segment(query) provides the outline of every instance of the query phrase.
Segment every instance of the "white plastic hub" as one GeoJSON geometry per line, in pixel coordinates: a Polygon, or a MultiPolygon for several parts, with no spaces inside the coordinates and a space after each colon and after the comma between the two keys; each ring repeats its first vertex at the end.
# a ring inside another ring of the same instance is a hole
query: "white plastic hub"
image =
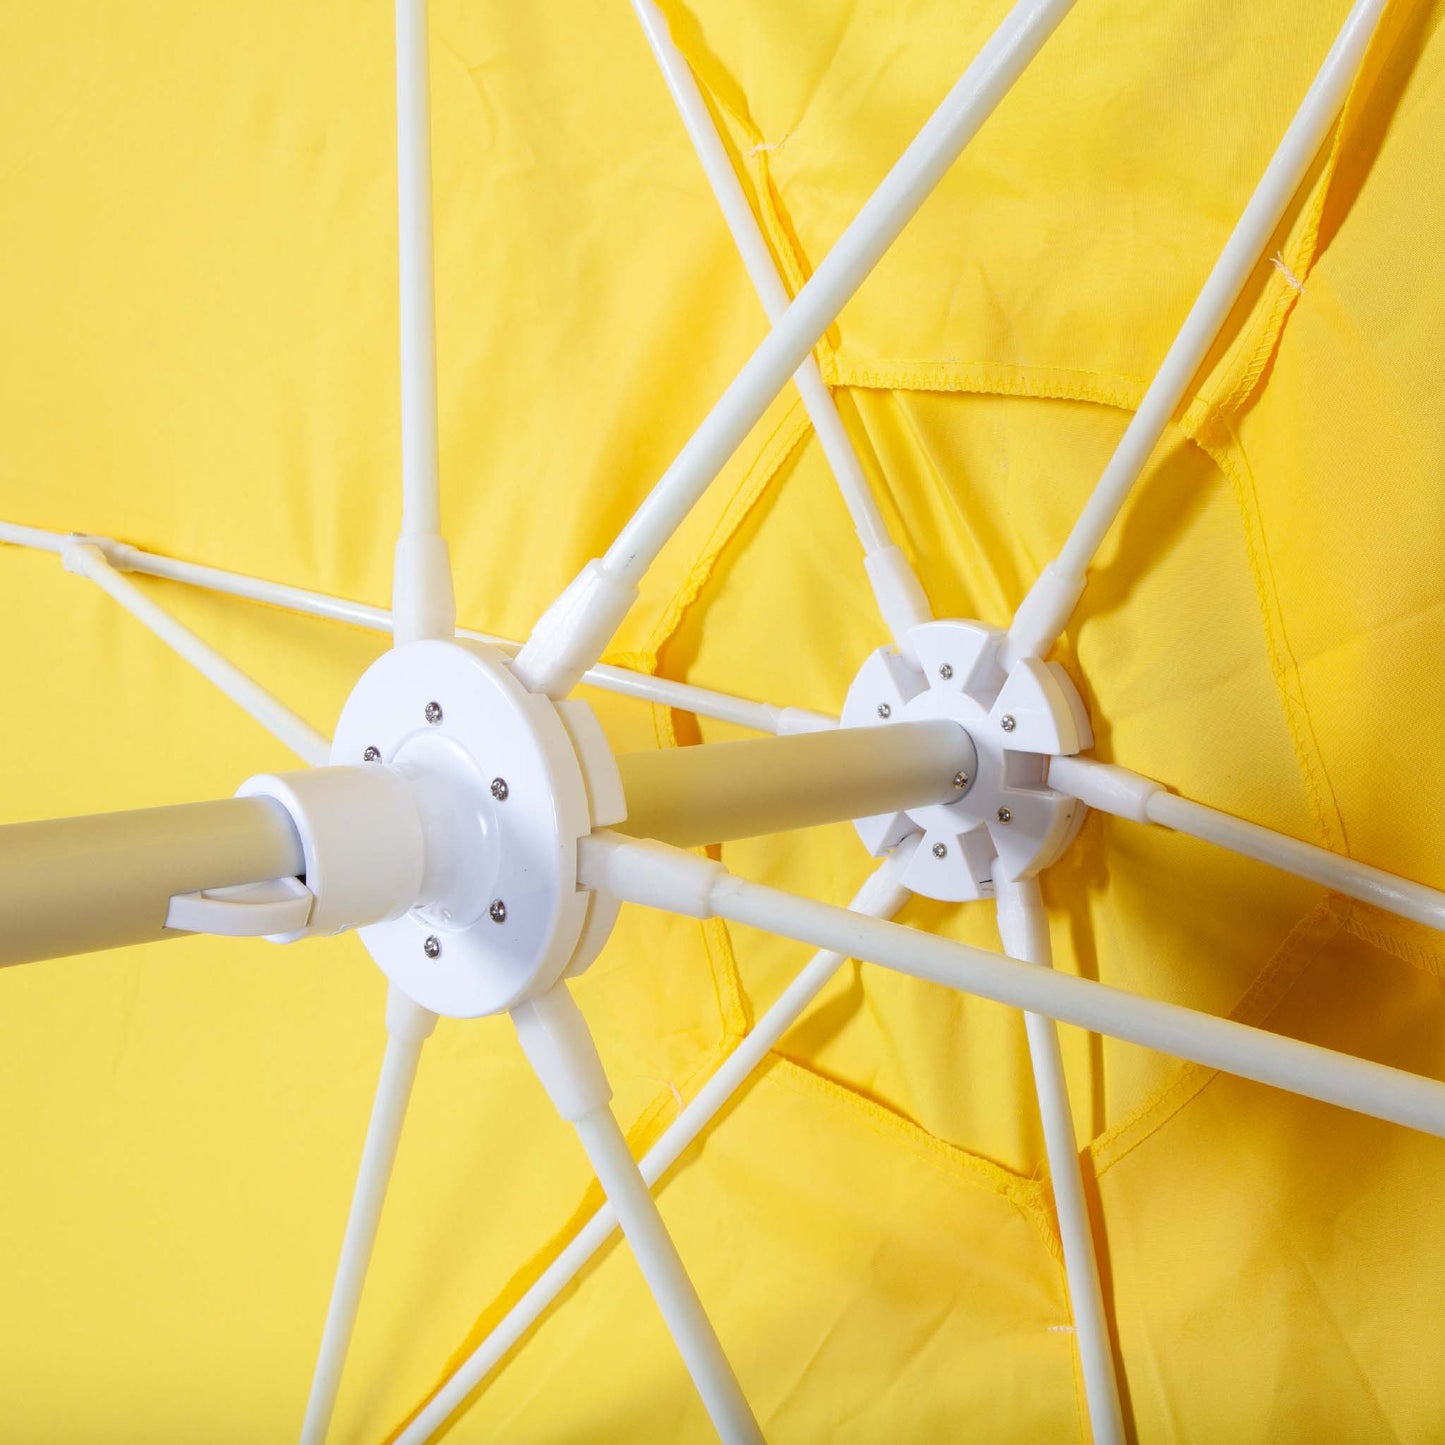
{"type": "Polygon", "coordinates": [[[503,654],[479,644],[420,641],[387,652],[363,674],[343,709],[334,738],[331,763],[388,767],[404,778],[422,820],[425,865],[416,906],[398,917],[359,929],[361,938],[381,969],[408,995],[435,1013],[469,1018],[508,1009],[588,964],[610,931],[617,904],[581,888],[577,881],[577,844],[593,827],[620,820],[625,808],[610,750],[590,709],[583,702],[554,702],[522,687],[503,654]]]}
{"type": "Polygon", "coordinates": [[[869,656],[849,690],[842,715],[843,726],[869,726],[944,717],[956,721],[971,735],[978,761],[955,801],[858,820],[855,826],[869,852],[879,857],[915,833],[923,836],[900,880],[914,892],[943,901],[964,901],[992,895],[999,871],[1012,880],[1032,876],[1057,858],[1076,833],[1086,810],[1076,800],[1050,789],[1045,782],[1049,757],[1075,754],[1093,743],[1088,717],[1072,682],[1060,666],[1026,657],[1006,674],[1001,660],[1005,633],[975,622],[933,621],[911,628],[907,637],[917,665],[889,647],[869,656]]]}

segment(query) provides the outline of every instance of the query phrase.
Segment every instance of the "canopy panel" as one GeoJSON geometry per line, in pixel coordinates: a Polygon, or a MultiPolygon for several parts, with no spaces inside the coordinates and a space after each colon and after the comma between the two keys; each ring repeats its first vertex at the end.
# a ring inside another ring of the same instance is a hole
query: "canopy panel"
{"type": "MultiPolygon", "coordinates": [[[[58,0],[1,19],[0,514],[386,606],[399,491],[390,8],[261,0],[242,9],[58,0]]],[[[1058,654],[1090,706],[1097,751],[1219,808],[1444,888],[1441,634],[1444,274],[1438,244],[1445,108],[1440,7],[1396,0],[1331,140],[1106,548],[1058,654]]],[[[291,948],[196,938],[3,974],[0,1409],[18,1439],[283,1438],[298,1425],[380,1048],[382,981],[354,939],[291,948]]],[[[1095,0],[1074,12],[818,348],[875,490],[939,613],[1003,624],[1073,521],[1349,7],[1346,3],[1095,0]]],[[[433,3],[432,40],[443,503],[464,624],[519,638],[586,559],[600,554],[765,332],[765,322],[627,5],[433,3]]],[[[1014,1011],[852,963],[662,1189],[662,1207],[770,1440],[1088,1437],[1022,1020],[1014,1011]]],[[[1438,1141],[1067,1029],[1064,1050],[1130,1411],[1140,1440],[1429,1439],[1445,1429],[1432,1349],[1445,1279],[1433,1217],[1445,1160],[1438,1141]]],[[[1096,815],[1045,881],[1057,967],[1429,1074],[1445,1074],[1440,935],[1172,834],[1096,815]]],[[[423,1066],[337,1421],[337,1439],[383,1439],[504,1311],[598,1202],[585,1162],[527,1070],[505,1019],[443,1023],[423,1066]]],[[[667,8],[792,287],[808,277],[1007,6],[697,3],[667,8]]],[[[824,459],[793,391],[775,403],[660,559],[607,659],[752,697],[835,712],[867,651],[888,641],[824,459]]],[[[227,795],[246,774],[291,765],[283,749],[54,558],[4,550],[3,821],[227,795]]],[[[578,989],[636,1150],[653,1139],[805,961],[803,948],[748,929],[631,910],[578,989]]],[[[614,1243],[458,1418],[449,1439],[710,1438],[629,1252],[614,1243]]],[[[325,732],[383,636],[144,580],[142,585],[325,732]]],[[[724,845],[734,872],[842,903],[870,867],[851,827],[724,845]]],[[[617,748],[670,747],[741,734],[690,715],[589,692],[617,748]]],[[[992,911],[913,900],[903,921],[994,949],[992,911]]]]}

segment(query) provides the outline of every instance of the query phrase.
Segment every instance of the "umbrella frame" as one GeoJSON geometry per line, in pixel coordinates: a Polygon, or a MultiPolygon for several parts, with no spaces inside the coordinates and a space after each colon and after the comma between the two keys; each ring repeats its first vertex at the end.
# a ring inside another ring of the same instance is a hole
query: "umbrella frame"
{"type": "MultiPolygon", "coordinates": [[[[861,540],[865,570],[899,654],[917,664],[916,630],[931,620],[924,589],[885,524],[812,351],[824,331],[1065,16],[1073,0],[1019,0],[805,286],[791,300],[693,76],[652,0],[632,3],[773,329],[605,554],[585,568],[520,645],[458,629],[439,501],[426,0],[397,0],[398,183],[402,354],[403,517],[390,611],[145,552],[115,540],[0,523],[0,540],[59,553],[67,569],[92,580],[315,769],[327,765],[331,746],[293,712],[162,610],[123,574],[139,572],[394,633],[395,646],[457,637],[511,654],[510,672],[534,693],[561,700],[579,681],[791,739],[821,759],[837,720],[600,664],[600,653],[635,598],[642,574],[789,378],[793,377],[861,540]]],[[[639,1164],[633,1161],[608,1105],[610,1091],[583,1020],[562,983],[549,982],[510,1007],[524,1049],[563,1115],[575,1125],[609,1200],[400,1437],[404,1443],[428,1439],[621,1222],[719,1434],[729,1442],[762,1436],[649,1192],[849,955],[1024,1009],[1094,1439],[1123,1440],[1124,1428],[1055,1023],[1057,1019],[1445,1137],[1445,1084],[1052,971],[1047,924],[1034,872],[994,871],[1001,956],[888,924],[909,893],[902,882],[918,840],[901,840],[846,910],[732,878],[719,864],[662,844],[605,831],[598,816],[576,843],[575,881],[601,896],[751,924],[822,949],[639,1164]]],[[[1340,113],[1386,0],[1357,0],[1058,557],[1042,570],[999,643],[1004,674],[1043,657],[1058,639],[1085,586],[1087,571],[1340,113]]],[[[1047,786],[1070,799],[1135,821],[1173,828],[1436,928],[1445,928],[1445,894],[1194,803],[1128,770],[1058,750],[1047,759],[1047,786]]],[[[387,1010],[388,1046],[301,1438],[324,1442],[420,1052],[437,1018],[393,984],[387,1010]]],[[[219,896],[230,884],[196,894],[216,915],[245,913],[246,899],[219,896]]],[[[0,830],[0,897],[14,845],[14,829],[0,830]]],[[[294,852],[263,878],[296,878],[294,852]]],[[[763,827],[797,825],[786,805],[763,827]]]]}

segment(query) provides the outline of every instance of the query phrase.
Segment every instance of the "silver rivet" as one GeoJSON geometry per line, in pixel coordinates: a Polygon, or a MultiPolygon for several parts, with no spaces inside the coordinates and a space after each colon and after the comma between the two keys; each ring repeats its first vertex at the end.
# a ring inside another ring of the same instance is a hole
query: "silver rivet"
{"type": "Polygon", "coordinates": [[[941,859],[947,855],[947,846],[941,842],[936,842],[932,848],[932,852],[935,857],[941,859]]]}
{"type": "Polygon", "coordinates": [[[435,701],[431,701],[426,704],[424,711],[425,720],[430,724],[437,725],[442,721],[443,711],[440,704],[435,701]]]}
{"type": "Polygon", "coordinates": [[[1012,814],[1010,809],[1006,807],[1000,807],[997,811],[997,817],[1000,823],[1005,824],[1011,823],[1012,819],[1012,814]]]}
{"type": "Polygon", "coordinates": [[[944,680],[949,680],[953,675],[953,668],[951,664],[945,662],[939,666],[938,671],[939,677],[944,680]]]}
{"type": "Polygon", "coordinates": [[[493,779],[490,785],[491,795],[498,801],[505,801],[509,794],[509,788],[505,779],[498,777],[493,779]]]}
{"type": "Polygon", "coordinates": [[[441,953],[441,942],[435,935],[430,935],[423,942],[423,952],[428,959],[437,959],[441,953]]]}
{"type": "Polygon", "coordinates": [[[376,746],[367,746],[363,753],[363,762],[372,763],[379,761],[381,757],[381,752],[376,746]]]}
{"type": "Polygon", "coordinates": [[[957,789],[962,789],[967,787],[970,780],[966,772],[960,771],[953,776],[953,786],[957,789]]]}
{"type": "Polygon", "coordinates": [[[891,716],[891,708],[889,704],[885,703],[880,703],[877,707],[877,715],[881,718],[886,719],[891,716]]]}
{"type": "Polygon", "coordinates": [[[1004,715],[1000,720],[1000,725],[1003,731],[1010,733],[1014,731],[1017,725],[1016,720],[1012,715],[1004,715]]]}
{"type": "Polygon", "coordinates": [[[504,923],[507,917],[507,909],[504,901],[500,899],[492,900],[489,909],[489,915],[492,921],[499,924],[504,923]]]}

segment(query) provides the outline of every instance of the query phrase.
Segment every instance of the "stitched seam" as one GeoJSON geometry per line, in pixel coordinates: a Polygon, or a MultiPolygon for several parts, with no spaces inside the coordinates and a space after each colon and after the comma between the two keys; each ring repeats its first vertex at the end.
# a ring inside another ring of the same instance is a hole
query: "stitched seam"
{"type": "Polygon", "coordinates": [[[1445,955],[1438,949],[1419,941],[1413,936],[1415,928],[1427,936],[1433,936],[1421,925],[1411,925],[1397,917],[1352,899],[1346,926],[1354,936],[1406,963],[1436,977],[1445,978],[1445,955]]]}
{"type": "Polygon", "coordinates": [[[1185,418],[1185,434],[1191,434],[1189,423],[1201,413],[1191,436],[1230,481],[1243,520],[1247,554],[1263,622],[1268,660],[1284,712],[1287,726],[1322,843],[1334,853],[1349,852],[1340,808],[1325,768],[1305,698],[1299,666],[1287,637],[1276,579],[1270,561],[1252,470],[1226,417],[1201,405],[1185,418]],[[1227,440],[1217,441],[1208,432],[1211,419],[1227,440]]]}
{"type": "MultiPolygon", "coordinates": [[[[1319,950],[1331,943],[1343,928],[1347,914],[1346,899],[1331,893],[1299,921],[1227,1017],[1236,1022],[1258,1025],[1272,1013],[1319,950]]],[[[1087,1147],[1094,1159],[1096,1181],[1147,1140],[1218,1076],[1221,1071],[1187,1061],[1154,1094],[1124,1119],[1108,1129],[1087,1147]]]]}

